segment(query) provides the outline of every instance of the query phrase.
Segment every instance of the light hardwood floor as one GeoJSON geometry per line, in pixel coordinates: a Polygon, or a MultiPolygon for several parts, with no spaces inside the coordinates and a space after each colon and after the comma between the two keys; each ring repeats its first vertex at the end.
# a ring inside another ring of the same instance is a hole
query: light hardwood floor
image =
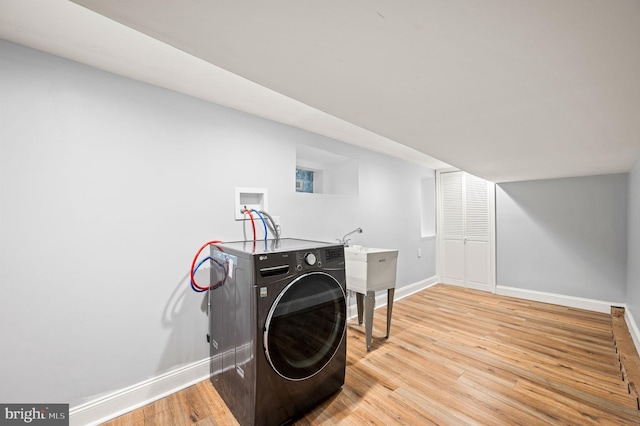
{"type": "MultiPolygon", "coordinates": [[[[588,425],[593,424],[640,425],[640,415],[637,399],[628,393],[628,385],[624,380],[613,339],[610,315],[505,297],[444,285],[437,285],[395,303],[390,338],[384,340],[386,308],[377,309],[374,321],[374,338],[371,352],[365,352],[364,331],[354,320],[348,323],[348,352],[346,382],[343,389],[294,424],[300,425],[392,425],[396,424],[415,425],[435,424],[444,425],[588,425]]],[[[203,382],[106,423],[107,426],[142,425],[236,425],[235,420],[208,381],[203,382]]]]}

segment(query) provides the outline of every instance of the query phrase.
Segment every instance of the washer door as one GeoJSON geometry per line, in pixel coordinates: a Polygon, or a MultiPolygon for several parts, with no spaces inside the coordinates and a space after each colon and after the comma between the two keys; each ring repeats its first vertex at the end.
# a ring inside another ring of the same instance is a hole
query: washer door
{"type": "Polygon", "coordinates": [[[267,359],[275,371],[284,378],[291,380],[303,380],[316,374],[326,366],[339,348],[345,331],[346,319],[346,304],[344,291],[336,279],[325,273],[313,272],[299,277],[289,284],[279,295],[273,304],[266,319],[264,334],[264,345],[267,359]]]}

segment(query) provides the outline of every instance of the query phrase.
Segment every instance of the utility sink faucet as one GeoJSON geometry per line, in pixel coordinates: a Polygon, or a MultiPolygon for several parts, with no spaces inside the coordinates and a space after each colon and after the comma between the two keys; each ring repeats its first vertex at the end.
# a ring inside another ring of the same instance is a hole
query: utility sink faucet
{"type": "Polygon", "coordinates": [[[347,239],[348,236],[355,233],[361,233],[364,231],[360,227],[344,235],[342,239],[337,241],[340,241],[344,246],[348,246],[348,241],[350,241],[350,239],[347,239]]]}

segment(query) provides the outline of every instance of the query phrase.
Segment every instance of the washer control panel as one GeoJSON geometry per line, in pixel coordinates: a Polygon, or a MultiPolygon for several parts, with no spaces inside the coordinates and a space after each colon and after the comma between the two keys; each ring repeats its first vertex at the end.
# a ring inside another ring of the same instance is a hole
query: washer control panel
{"type": "Polygon", "coordinates": [[[311,268],[320,267],[322,266],[321,254],[321,250],[317,249],[302,251],[296,252],[296,270],[300,271],[311,268]]]}
{"type": "Polygon", "coordinates": [[[336,247],[334,248],[326,248],[301,251],[296,252],[296,270],[301,271],[309,269],[325,267],[344,267],[344,254],[343,247],[336,247]]]}

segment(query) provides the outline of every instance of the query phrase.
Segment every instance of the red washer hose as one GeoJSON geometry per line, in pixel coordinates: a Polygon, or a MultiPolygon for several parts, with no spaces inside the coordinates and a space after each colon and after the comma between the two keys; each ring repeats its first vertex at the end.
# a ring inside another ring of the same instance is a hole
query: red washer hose
{"type": "Polygon", "coordinates": [[[191,266],[190,273],[190,277],[191,281],[196,288],[200,290],[207,290],[211,287],[203,287],[198,285],[195,280],[194,271],[195,266],[198,258],[200,254],[204,249],[210,245],[218,243],[219,243],[223,242],[219,240],[213,240],[203,244],[197,252],[193,259],[191,266]]]}

